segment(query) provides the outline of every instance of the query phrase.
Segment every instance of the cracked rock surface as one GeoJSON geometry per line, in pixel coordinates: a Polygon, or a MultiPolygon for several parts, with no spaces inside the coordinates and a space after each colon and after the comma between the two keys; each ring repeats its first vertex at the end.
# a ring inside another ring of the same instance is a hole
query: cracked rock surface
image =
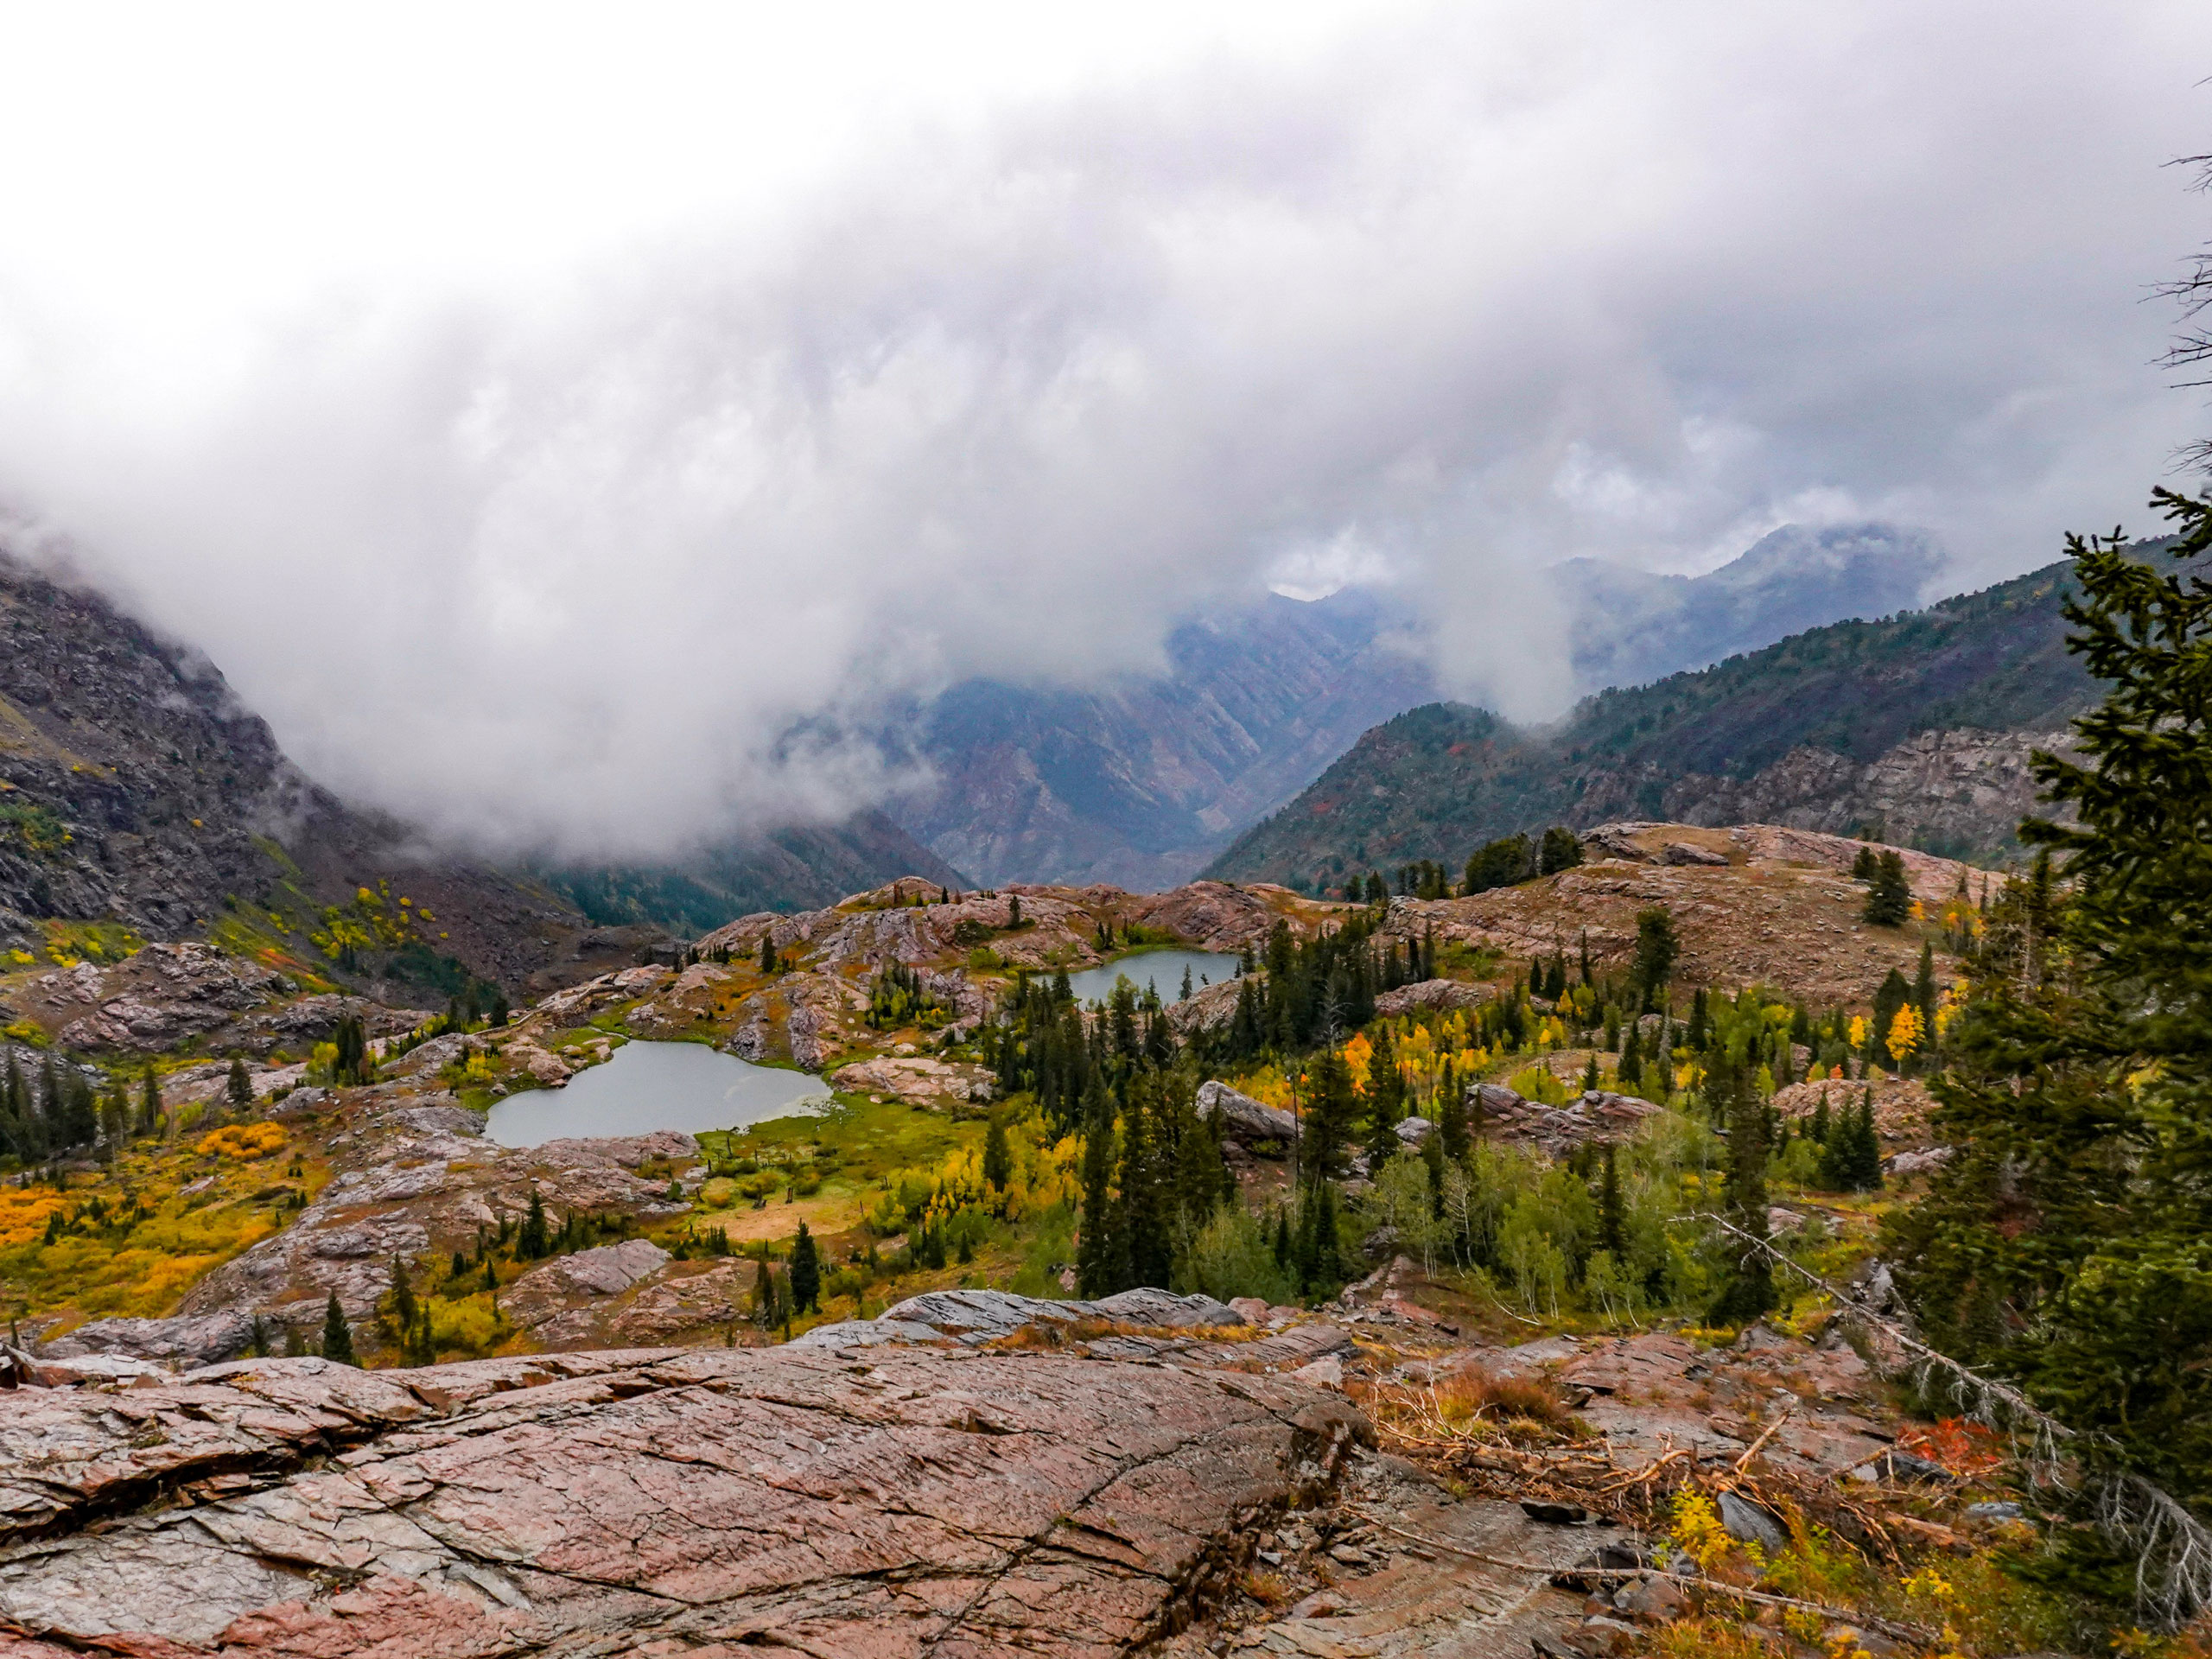
{"type": "Polygon", "coordinates": [[[1364,1421],[1338,1396],[1280,1377],[1067,1357],[918,1350],[854,1354],[789,1348],[553,1355],[372,1374],[306,1358],[217,1366],[154,1389],[17,1390],[0,1427],[0,1653],[490,1655],[721,1651],[767,1645],[819,1655],[1109,1654],[1173,1630],[1245,1557],[1252,1534],[1292,1503],[1328,1490],[1364,1421]]]}

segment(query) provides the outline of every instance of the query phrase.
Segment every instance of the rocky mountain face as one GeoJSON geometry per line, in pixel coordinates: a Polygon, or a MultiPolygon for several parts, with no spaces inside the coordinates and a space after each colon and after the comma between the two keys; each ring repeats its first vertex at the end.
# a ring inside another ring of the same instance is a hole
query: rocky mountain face
{"type": "Polygon", "coordinates": [[[634,962],[676,933],[700,933],[751,910],[812,908],[910,872],[958,887],[966,878],[880,814],[721,845],[678,868],[538,871],[505,869],[426,844],[405,823],[345,804],[301,772],[205,657],[154,633],[108,603],[0,554],[0,950],[38,958],[114,957],[140,940],[188,940],[220,933],[231,949],[272,957],[395,1001],[440,1003],[471,976],[521,992],[541,993],[634,962]],[[345,910],[349,932],[333,935],[323,912],[345,910]]]}
{"type": "MultiPolygon", "coordinates": [[[[1418,650],[1419,613],[1396,600],[1350,589],[1312,604],[1275,596],[1245,612],[1182,627],[1169,640],[1169,674],[1089,693],[1043,691],[980,680],[954,688],[920,716],[914,754],[935,772],[935,786],[887,808],[899,823],[944,859],[985,885],[1019,880],[1160,889],[1189,879],[1243,830],[1310,785],[1362,732],[1433,696],[1435,683],[1418,650]]],[[[1844,616],[1879,616],[1912,606],[1941,570],[1940,555],[1919,534],[1871,524],[1814,531],[1787,525],[1721,569],[1698,578],[1659,575],[1586,559],[1557,566],[1553,575],[1569,618],[1577,680],[1586,688],[1630,684],[1706,664],[1844,616]]]]}
{"type": "Polygon", "coordinates": [[[1371,595],[1349,591],[1308,604],[1273,594],[1249,611],[1179,628],[1169,640],[1170,674],[1090,693],[1041,690],[980,680],[953,688],[921,715],[912,753],[935,772],[935,785],[887,807],[902,826],[978,883],[997,886],[1014,880],[1160,889],[1186,880],[1241,828],[1294,793],[1367,727],[1434,695],[1426,666],[1399,646],[1407,619],[1371,595]]]}
{"type": "Polygon", "coordinates": [[[1549,572],[1572,620],[1571,652],[1578,683],[1585,691],[1640,684],[1763,647],[1795,633],[1848,618],[1874,619],[1918,607],[1942,574],[1943,556],[1923,534],[1877,523],[1814,529],[1793,524],[1777,529],[1728,564],[1699,577],[1656,575],[1590,558],[1566,561],[1549,572]]]}
{"type": "Polygon", "coordinates": [[[235,947],[270,951],[383,994],[436,1000],[470,975],[518,988],[628,962],[659,930],[636,936],[594,928],[573,906],[532,880],[428,847],[403,823],[348,807],[305,776],[283,756],[266,723],[242,705],[215,666],[194,651],[159,637],[93,593],[76,590],[0,554],[0,949],[36,957],[114,956],[138,939],[188,939],[227,931],[235,947]],[[356,911],[364,891],[378,895],[379,918],[359,913],[349,969],[335,968],[323,912],[330,906],[356,911]]]}
{"type": "Polygon", "coordinates": [[[1702,671],[1588,698],[1565,723],[1547,731],[1520,731],[1484,710],[1442,702],[1414,709],[1373,729],[1286,809],[1241,837],[1208,871],[1224,880],[1268,879],[1313,890],[1340,884],[1346,872],[1433,858],[1454,869],[1482,842],[1554,823],[1583,828],[1620,817],[1719,825],[1754,820],[1847,835],[1874,830],[1889,840],[1953,855],[2003,857],[2018,849],[2012,832],[2035,798],[2027,752],[2052,741],[2098,695],[2078,660],[2067,652],[2062,606],[2071,573],[2063,563],[1978,593],[1878,621],[1831,624],[1702,671]]]}

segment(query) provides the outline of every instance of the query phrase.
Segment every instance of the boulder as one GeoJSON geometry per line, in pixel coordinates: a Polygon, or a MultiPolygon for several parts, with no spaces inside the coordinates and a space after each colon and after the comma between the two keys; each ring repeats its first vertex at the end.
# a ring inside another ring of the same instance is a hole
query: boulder
{"type": "Polygon", "coordinates": [[[1395,1133],[1402,1144],[1410,1148],[1418,1149],[1424,1146],[1435,1127],[1429,1120],[1415,1115],[1408,1116],[1395,1126],[1395,1133]]]}
{"type": "Polygon", "coordinates": [[[1643,1121],[1661,1109],[1648,1101],[1605,1090],[1589,1090],[1565,1107],[1549,1107],[1525,1098],[1509,1087],[1484,1083],[1468,1090],[1469,1109],[1479,1108],[1485,1138],[1530,1146],[1553,1159],[1562,1158],[1587,1143],[1616,1144],[1632,1136],[1643,1121]]]}
{"type": "Polygon", "coordinates": [[[1210,1080],[1198,1087],[1195,1107],[1199,1116],[1218,1116],[1224,1133],[1248,1142],[1255,1141],[1287,1142],[1296,1136],[1296,1121],[1292,1113],[1264,1103],[1217,1080],[1210,1080]]]}
{"type": "Polygon", "coordinates": [[[194,1369],[244,1355],[252,1343],[251,1319],[243,1312],[226,1311],[202,1316],[162,1319],[111,1319],[93,1320],[39,1347],[40,1360],[115,1357],[162,1363],[181,1369],[194,1369]]]}
{"type": "Polygon", "coordinates": [[[1491,986],[1438,978],[1427,980],[1382,993],[1374,1000],[1376,1014],[1395,1019],[1417,1009],[1472,1008],[1489,1001],[1492,994],[1491,986]]]}

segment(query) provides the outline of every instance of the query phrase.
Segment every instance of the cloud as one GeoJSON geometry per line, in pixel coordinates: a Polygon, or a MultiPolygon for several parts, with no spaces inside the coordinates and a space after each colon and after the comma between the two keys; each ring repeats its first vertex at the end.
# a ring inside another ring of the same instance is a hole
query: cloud
{"type": "MultiPolygon", "coordinates": [[[[2126,515],[2199,414],[2151,370],[2170,320],[2141,295],[2199,235],[2169,156],[2202,146],[2198,72],[2212,21],[2183,5],[2018,9],[1995,28],[1961,10],[1524,3],[1413,10],[1307,24],[1291,49],[1232,27],[1160,41],[1087,78],[1041,56],[797,144],[804,163],[664,158],[679,188],[604,121],[607,176],[582,178],[571,225],[526,142],[535,120],[573,177],[581,153],[542,97],[492,147],[534,213],[508,223],[462,132],[449,185],[413,138],[419,213],[390,180],[340,167],[330,200],[288,179],[321,252],[294,257],[209,174],[213,225],[279,263],[280,281],[219,238],[143,249],[134,276],[73,289],[67,248],[0,242],[0,490],[143,612],[207,649],[304,766],[341,789],[492,849],[651,857],[732,828],[836,813],[892,785],[861,733],[882,709],[967,676],[1076,684],[1153,666],[1174,619],[1262,589],[1389,575],[1420,598],[1447,683],[1519,716],[1554,712],[1572,687],[1540,568],[1577,554],[1700,569],[1788,518],[1889,518],[1933,527],[1970,575],[1994,577],[2053,557],[2059,531],[2126,515]],[[373,207],[374,254],[342,233],[349,188],[373,207]],[[626,217],[624,177],[660,205],[626,217]],[[505,231],[470,230],[471,200],[505,231]]],[[[650,126],[653,88],[611,43],[607,92],[650,126]]]]}

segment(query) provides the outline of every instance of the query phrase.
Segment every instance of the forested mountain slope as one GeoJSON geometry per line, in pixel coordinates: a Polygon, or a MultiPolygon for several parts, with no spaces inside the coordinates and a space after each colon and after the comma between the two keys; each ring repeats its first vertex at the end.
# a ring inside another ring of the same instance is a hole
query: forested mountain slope
{"type": "Polygon", "coordinates": [[[880,813],[871,809],[836,825],[791,827],[762,836],[725,842],[678,864],[656,867],[605,867],[545,872],[544,882],[598,925],[654,924],[686,936],[706,932],[737,917],[762,911],[792,912],[822,907],[902,875],[916,875],[955,889],[972,885],[968,878],[880,813]]]}
{"type": "Polygon", "coordinates": [[[1891,839],[1953,855],[2002,856],[2013,849],[2012,828],[2034,799],[2025,758],[2094,701],[2089,679],[2065,648],[2061,605],[2071,572],[2063,562],[1983,591],[1879,620],[1834,623],[1705,670],[1590,697],[1556,728],[1524,732],[1482,710],[1449,703],[1427,704],[1370,730],[1296,800],[1238,840],[1208,872],[1226,880],[1270,880],[1302,887],[1336,885],[1346,871],[1433,858],[1452,868],[1482,841],[1559,822],[1581,828],[1613,819],[1663,819],[1697,824],[1768,822],[1843,834],[1873,827],[1891,839]]]}

